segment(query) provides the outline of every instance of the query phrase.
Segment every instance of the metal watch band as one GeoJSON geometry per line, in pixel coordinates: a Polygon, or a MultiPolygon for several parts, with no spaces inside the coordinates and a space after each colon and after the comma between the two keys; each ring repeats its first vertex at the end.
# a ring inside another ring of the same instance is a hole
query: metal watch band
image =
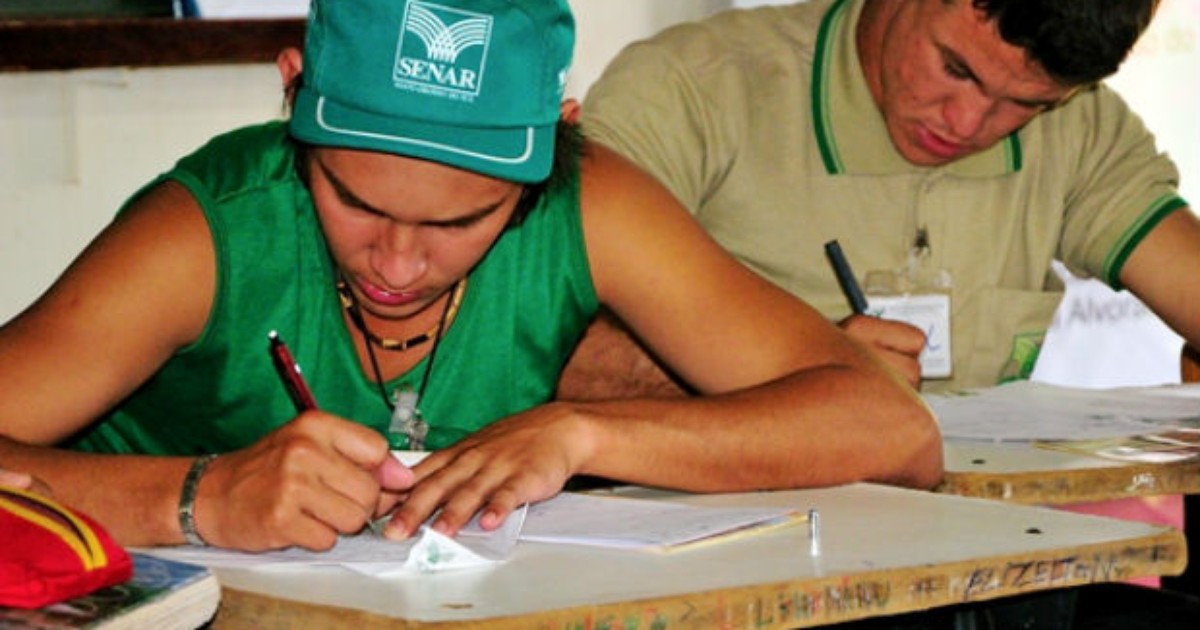
{"type": "Polygon", "coordinates": [[[214,454],[208,454],[196,458],[192,463],[184,479],[178,507],[178,515],[181,531],[187,543],[194,546],[208,546],[198,534],[195,523],[195,502],[198,485],[207,467],[218,456],[214,454]]]}

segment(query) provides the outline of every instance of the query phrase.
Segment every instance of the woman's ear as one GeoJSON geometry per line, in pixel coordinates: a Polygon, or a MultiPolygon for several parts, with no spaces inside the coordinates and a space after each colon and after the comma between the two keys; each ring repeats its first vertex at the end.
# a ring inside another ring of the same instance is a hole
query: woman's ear
{"type": "Polygon", "coordinates": [[[286,100],[289,106],[293,99],[296,86],[302,71],[302,54],[297,48],[287,47],[280,51],[276,58],[276,62],[281,78],[286,100]]]}

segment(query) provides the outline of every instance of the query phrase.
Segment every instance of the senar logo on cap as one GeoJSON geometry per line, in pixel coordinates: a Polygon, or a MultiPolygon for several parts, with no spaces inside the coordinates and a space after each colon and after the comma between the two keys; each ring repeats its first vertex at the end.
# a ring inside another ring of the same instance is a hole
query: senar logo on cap
{"type": "Polygon", "coordinates": [[[555,131],[574,42],[574,21],[566,0],[313,0],[309,15],[303,59],[303,80],[294,100],[289,128],[293,138],[316,145],[383,152],[434,161],[485,175],[518,182],[538,182],[548,177],[553,159],[555,131]]]}
{"type": "Polygon", "coordinates": [[[398,45],[393,79],[397,88],[414,90],[452,98],[474,99],[479,93],[485,69],[493,21],[492,16],[452,8],[430,3],[415,1],[409,4],[398,45]]]}

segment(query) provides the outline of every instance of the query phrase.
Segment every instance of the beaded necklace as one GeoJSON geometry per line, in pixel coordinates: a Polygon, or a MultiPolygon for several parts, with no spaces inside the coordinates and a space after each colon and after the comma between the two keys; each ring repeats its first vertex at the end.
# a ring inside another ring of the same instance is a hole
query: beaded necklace
{"type": "Polygon", "coordinates": [[[388,431],[390,443],[393,449],[406,447],[410,450],[423,450],[429,429],[419,408],[419,403],[424,395],[435,360],[440,341],[446,329],[452,322],[457,313],[467,285],[467,277],[457,282],[450,297],[447,301],[437,324],[428,331],[404,340],[393,340],[378,337],[369,331],[355,297],[348,287],[344,279],[338,279],[337,288],[343,305],[355,326],[364,337],[366,349],[378,390],[385,404],[392,413],[388,431]],[[387,395],[378,361],[374,351],[376,345],[389,351],[404,351],[432,339],[434,343],[416,392],[410,387],[397,388],[391,397],[387,395]]]}

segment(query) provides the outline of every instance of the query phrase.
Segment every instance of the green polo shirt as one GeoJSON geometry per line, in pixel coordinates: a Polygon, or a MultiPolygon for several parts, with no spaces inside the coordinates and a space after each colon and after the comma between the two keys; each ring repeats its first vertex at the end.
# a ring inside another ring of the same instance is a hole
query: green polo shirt
{"type": "Polygon", "coordinates": [[[1176,192],[1178,175],[1172,162],[1156,150],[1152,136],[1115,93],[1102,86],[1084,92],[988,150],[939,168],[910,165],[893,147],[861,71],[854,35],[863,0],[817,0],[793,5],[726,12],[704,21],[676,26],[621,52],[586,97],[583,120],[588,133],[632,159],[664,183],[726,248],[753,269],[837,320],[849,315],[849,306],[824,255],[823,243],[837,238],[860,279],[869,271],[903,268],[919,227],[928,235],[930,265],[951,272],[953,378],[925,383],[926,391],[987,385],[1028,375],[1062,292],[1049,264],[1056,257],[1080,274],[1097,276],[1116,287],[1121,266],[1142,237],[1168,213],[1186,205],[1176,192]]]}

